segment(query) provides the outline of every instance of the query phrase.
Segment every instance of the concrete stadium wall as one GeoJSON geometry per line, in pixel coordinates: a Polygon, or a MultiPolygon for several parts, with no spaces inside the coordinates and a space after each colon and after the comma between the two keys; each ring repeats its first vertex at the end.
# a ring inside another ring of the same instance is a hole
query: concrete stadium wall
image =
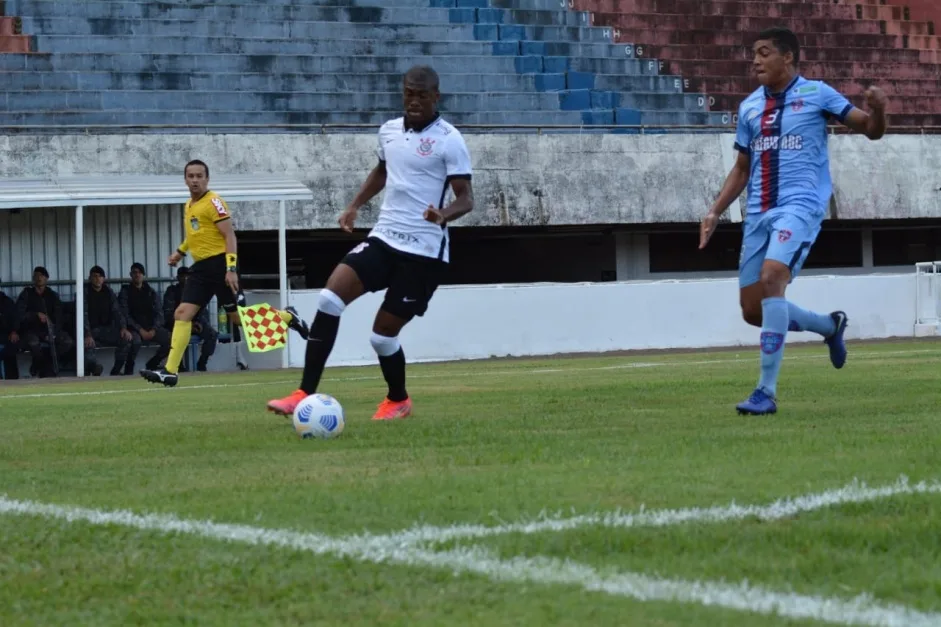
{"type": "MultiPolygon", "coordinates": [[[[731,134],[655,135],[573,134],[540,135],[488,134],[466,137],[476,171],[475,184],[478,210],[457,224],[478,226],[679,223],[697,222],[718,191],[734,159],[731,134]]],[[[317,195],[313,203],[293,203],[288,216],[289,229],[336,228],[336,216],[352,198],[369,169],[376,163],[374,134],[321,134],[195,135],[152,134],[146,135],[48,136],[0,136],[0,177],[28,177],[41,173],[50,175],[139,173],[148,174],[181,174],[182,165],[191,158],[205,159],[215,173],[275,173],[295,176],[309,185],[317,195]]],[[[829,141],[836,189],[832,217],[843,219],[869,219],[941,217],[941,136],[897,135],[873,143],[860,136],[835,136],[829,141]]],[[[264,230],[277,228],[277,209],[272,203],[235,206],[235,224],[239,230],[264,230]]],[[[369,226],[375,221],[377,205],[361,213],[361,226],[369,226]]],[[[738,219],[738,209],[733,207],[732,219],[738,219]]]]}
{"type": "MultiPolygon", "coordinates": [[[[426,315],[407,326],[400,337],[410,362],[649,349],[676,349],[757,345],[759,331],[740,320],[737,280],[712,280],[566,284],[467,286],[440,287],[426,315]]],[[[915,275],[910,274],[843,277],[803,277],[790,288],[789,297],[803,306],[819,311],[846,310],[850,318],[848,339],[873,339],[914,336],[915,317],[915,275]]],[[[369,339],[373,319],[384,295],[368,294],[346,309],[329,366],[377,363],[369,339]]],[[[292,291],[290,301],[305,317],[314,315],[319,290],[292,291]]],[[[280,351],[250,356],[251,368],[279,368],[280,351]]],[[[305,343],[291,333],[290,366],[302,367],[305,343]]],[[[278,305],[278,293],[254,292],[249,300],[278,305]]],[[[790,333],[788,342],[820,342],[820,337],[809,333],[790,333]]],[[[219,364],[232,362],[228,357],[218,359],[219,364]]]]}

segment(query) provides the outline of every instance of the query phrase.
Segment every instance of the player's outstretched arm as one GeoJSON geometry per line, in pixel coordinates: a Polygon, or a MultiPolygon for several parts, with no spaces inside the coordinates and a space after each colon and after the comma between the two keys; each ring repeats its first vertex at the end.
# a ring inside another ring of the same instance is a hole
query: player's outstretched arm
{"type": "Polygon", "coordinates": [[[750,174],[750,156],[743,152],[739,152],[736,161],[725,182],[717,198],[701,223],[701,233],[699,249],[704,249],[718,225],[719,219],[733,201],[740,197],[747,186],[750,174]]]}
{"type": "Polygon", "coordinates": [[[341,229],[347,232],[352,232],[359,209],[367,203],[384,189],[386,183],[387,173],[385,161],[380,161],[371,171],[364,182],[359,191],[352,201],[340,216],[339,221],[341,229]]]}
{"type": "Polygon", "coordinates": [[[865,91],[866,102],[869,109],[868,113],[857,108],[853,108],[846,116],[844,123],[847,127],[859,133],[863,134],[871,140],[877,140],[884,136],[887,128],[887,123],[885,115],[885,109],[887,105],[887,98],[884,92],[878,87],[871,87],[865,91]]]}

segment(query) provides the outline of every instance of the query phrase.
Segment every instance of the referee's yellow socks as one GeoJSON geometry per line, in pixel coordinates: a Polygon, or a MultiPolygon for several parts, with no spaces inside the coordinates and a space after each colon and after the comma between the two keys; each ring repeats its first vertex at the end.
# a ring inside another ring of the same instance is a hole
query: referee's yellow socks
{"type": "Polygon", "coordinates": [[[171,340],[171,349],[166,362],[166,371],[173,374],[177,374],[182,359],[190,340],[192,331],[192,322],[176,320],[174,324],[171,340]]]}

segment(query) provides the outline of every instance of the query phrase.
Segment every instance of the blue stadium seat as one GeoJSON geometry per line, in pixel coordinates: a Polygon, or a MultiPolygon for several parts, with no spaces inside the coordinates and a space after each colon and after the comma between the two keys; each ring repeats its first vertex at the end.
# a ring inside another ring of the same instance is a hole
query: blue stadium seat
{"type": "Polygon", "coordinates": [[[678,76],[662,75],[657,60],[633,58],[633,46],[612,43],[612,29],[593,26],[588,12],[562,10],[558,0],[352,0],[281,0],[259,3],[249,0],[225,0],[224,4],[102,1],[12,0],[5,3],[6,14],[21,16],[22,32],[32,35],[37,54],[0,54],[0,69],[6,76],[6,98],[0,101],[0,125],[121,125],[280,124],[377,124],[401,112],[400,75],[415,63],[431,63],[442,77],[442,112],[457,124],[550,125],[674,124],[695,120],[730,120],[711,113],[702,95],[684,93],[685,82],[678,76]]]}

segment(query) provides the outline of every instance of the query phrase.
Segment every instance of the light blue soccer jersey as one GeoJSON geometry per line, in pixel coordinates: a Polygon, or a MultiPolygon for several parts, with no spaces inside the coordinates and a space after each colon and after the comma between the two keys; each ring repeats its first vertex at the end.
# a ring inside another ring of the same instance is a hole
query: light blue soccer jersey
{"type": "Polygon", "coordinates": [[[786,206],[813,214],[824,212],[832,193],[832,182],[830,176],[826,124],[831,117],[842,122],[853,107],[847,99],[825,83],[797,76],[781,94],[771,94],[764,86],[758,89],[742,102],[739,108],[735,148],[751,157],[751,169],[747,192],[747,211],[751,214],[786,206]]]}

